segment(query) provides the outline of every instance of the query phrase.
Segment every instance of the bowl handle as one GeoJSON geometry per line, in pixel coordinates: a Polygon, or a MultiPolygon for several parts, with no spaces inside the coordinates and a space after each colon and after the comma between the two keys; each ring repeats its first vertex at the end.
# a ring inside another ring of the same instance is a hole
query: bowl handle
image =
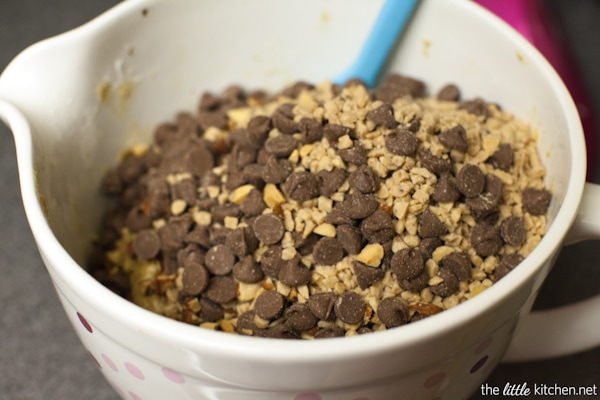
{"type": "MultiPolygon", "coordinates": [[[[600,294],[588,299],[558,308],[533,312],[525,318],[520,328],[513,339],[502,362],[517,362],[538,360],[571,354],[591,349],[600,345],[600,333],[597,329],[600,325],[600,294]]],[[[600,238],[600,185],[590,183],[586,183],[580,208],[573,224],[565,239],[565,244],[572,244],[580,241],[600,238]]]]}

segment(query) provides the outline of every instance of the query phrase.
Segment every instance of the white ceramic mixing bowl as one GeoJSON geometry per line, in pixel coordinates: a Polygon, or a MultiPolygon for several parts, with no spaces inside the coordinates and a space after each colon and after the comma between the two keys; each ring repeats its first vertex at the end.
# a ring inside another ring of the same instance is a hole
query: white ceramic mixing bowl
{"type": "Polygon", "coordinates": [[[598,187],[585,183],[585,146],[580,122],[571,98],[556,73],[531,45],[491,14],[467,0],[423,0],[386,68],[425,81],[433,94],[449,81],[458,84],[464,98],[482,97],[498,103],[539,130],[539,148],[553,195],[549,211],[551,224],[542,242],[517,269],[473,300],[418,323],[369,335],[313,341],[289,341],[237,336],[202,329],[158,316],[122,299],[98,283],[82,267],[105,205],[97,190],[105,169],[115,164],[121,151],[136,142],[149,140],[154,126],[182,110],[194,111],[201,91],[218,91],[233,83],[273,91],[299,79],[318,83],[335,75],[351,63],[376,16],[382,1],[345,0],[263,1],[129,0],[78,29],[33,46],[18,56],[0,76],[0,116],[14,131],[24,204],[35,239],[64,308],[85,347],[116,391],[126,399],[255,399],[267,400],[464,399],[478,387],[504,355],[519,328],[507,357],[514,358],[561,354],[598,345],[599,299],[594,299],[565,310],[528,317],[532,303],[563,242],[598,236],[600,219],[592,204],[600,199],[598,187]],[[573,341],[567,329],[557,334],[555,327],[578,326],[579,338],[573,341]],[[99,84],[105,90],[102,102],[98,95],[99,84]]]}

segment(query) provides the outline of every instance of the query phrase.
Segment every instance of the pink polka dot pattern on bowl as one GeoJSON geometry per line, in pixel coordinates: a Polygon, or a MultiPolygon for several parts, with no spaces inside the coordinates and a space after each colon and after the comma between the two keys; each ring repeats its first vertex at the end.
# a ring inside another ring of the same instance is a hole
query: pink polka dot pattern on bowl
{"type": "Polygon", "coordinates": [[[126,362],[125,365],[126,369],[135,377],[141,380],[144,380],[145,378],[144,374],[142,372],[139,368],[132,364],[128,362],[126,362]]]}
{"type": "Polygon", "coordinates": [[[142,398],[133,392],[129,391],[128,393],[132,400],[143,400],[142,398]]]}
{"type": "Polygon", "coordinates": [[[185,379],[181,373],[177,372],[165,367],[162,367],[162,372],[165,377],[172,382],[179,384],[181,384],[185,383],[185,379]]]}
{"type": "Polygon", "coordinates": [[[107,365],[113,370],[116,372],[118,372],[118,368],[116,365],[107,355],[103,354],[102,353],[102,358],[107,365]]]}
{"type": "Polygon", "coordinates": [[[440,384],[446,377],[446,373],[444,372],[439,372],[435,374],[426,379],[423,385],[426,388],[432,388],[440,384]]]}
{"type": "Polygon", "coordinates": [[[78,312],[77,311],[77,316],[79,320],[84,327],[89,333],[93,333],[93,329],[87,320],[78,312]]]}
{"type": "Polygon", "coordinates": [[[486,363],[489,357],[486,355],[475,363],[471,369],[470,372],[472,374],[476,372],[483,367],[486,363]]]}

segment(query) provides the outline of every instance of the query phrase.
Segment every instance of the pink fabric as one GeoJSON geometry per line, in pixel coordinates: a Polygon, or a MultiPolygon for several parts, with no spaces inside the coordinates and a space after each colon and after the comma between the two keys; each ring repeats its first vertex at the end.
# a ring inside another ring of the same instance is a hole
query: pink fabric
{"type": "Polygon", "coordinates": [[[591,103],[585,87],[580,79],[578,69],[569,53],[565,40],[552,17],[544,8],[543,0],[474,0],[507,22],[539,50],[553,66],[558,73],[569,90],[578,109],[586,137],[588,158],[588,175],[592,172],[596,164],[596,129],[592,113],[591,103]]]}

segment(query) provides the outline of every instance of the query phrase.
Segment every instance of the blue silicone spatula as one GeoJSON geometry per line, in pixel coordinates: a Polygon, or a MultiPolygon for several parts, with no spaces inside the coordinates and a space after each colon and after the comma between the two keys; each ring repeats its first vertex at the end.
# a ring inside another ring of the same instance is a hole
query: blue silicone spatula
{"type": "Polygon", "coordinates": [[[376,20],[374,25],[361,49],[360,53],[351,66],[340,74],[332,79],[334,83],[343,85],[347,81],[353,78],[357,78],[361,80],[370,88],[374,86],[381,70],[389,54],[394,47],[397,39],[403,30],[418,4],[419,0],[386,0],[383,5],[376,20]]]}

